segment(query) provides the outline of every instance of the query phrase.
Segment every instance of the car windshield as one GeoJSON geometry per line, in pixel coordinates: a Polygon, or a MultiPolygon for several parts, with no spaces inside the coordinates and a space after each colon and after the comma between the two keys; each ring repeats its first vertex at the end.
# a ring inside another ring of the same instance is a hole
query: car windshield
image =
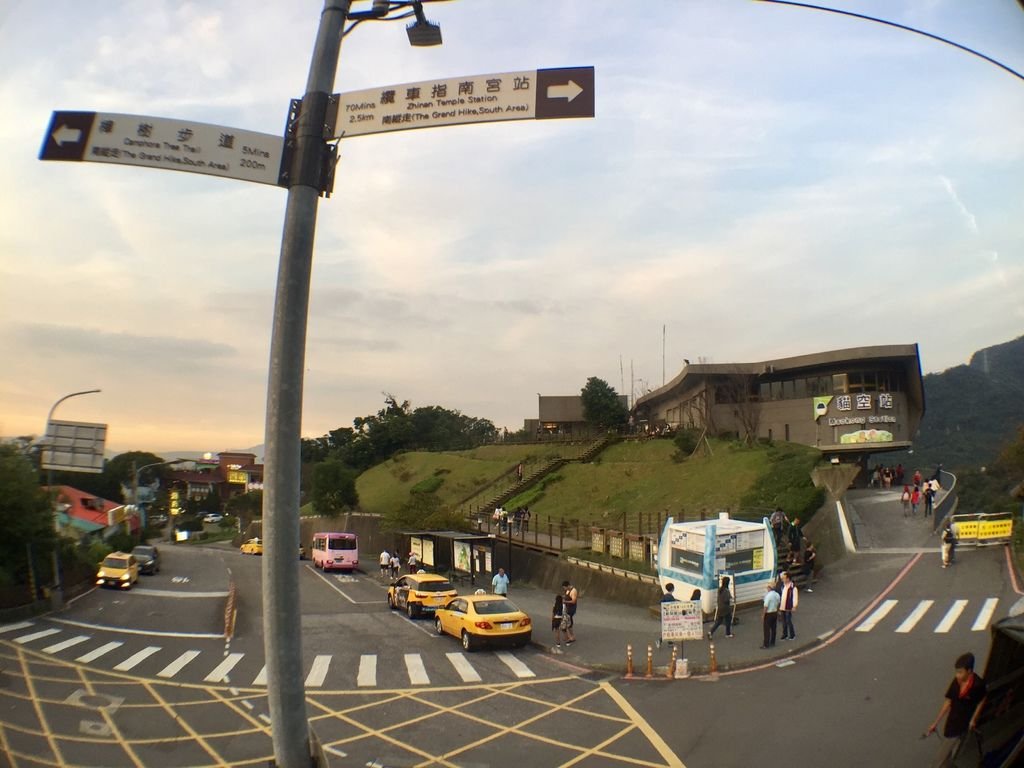
{"type": "Polygon", "coordinates": [[[414,586],[414,589],[421,592],[441,592],[453,590],[451,583],[447,581],[428,581],[414,586]]]}
{"type": "Polygon", "coordinates": [[[149,558],[153,558],[155,551],[154,547],[149,546],[137,546],[132,550],[132,554],[149,558]]]}
{"type": "Polygon", "coordinates": [[[103,562],[103,566],[109,568],[122,569],[127,567],[127,558],[121,557],[107,556],[103,562]]]}
{"type": "Polygon", "coordinates": [[[474,604],[477,613],[483,615],[490,615],[516,612],[518,610],[513,603],[506,599],[493,599],[477,601],[474,604]]]}

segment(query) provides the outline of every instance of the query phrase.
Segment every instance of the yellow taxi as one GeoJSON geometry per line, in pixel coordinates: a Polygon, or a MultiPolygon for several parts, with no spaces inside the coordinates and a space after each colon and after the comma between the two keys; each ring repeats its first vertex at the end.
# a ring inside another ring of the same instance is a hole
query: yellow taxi
{"type": "Polygon", "coordinates": [[[259,538],[251,538],[243,543],[240,547],[241,554],[263,555],[263,541],[259,538]]]}
{"type": "Polygon", "coordinates": [[[96,585],[101,586],[113,586],[123,589],[130,589],[139,580],[139,563],[133,554],[118,551],[108,554],[99,565],[96,577],[96,585]]]}
{"type": "Polygon", "coordinates": [[[532,634],[531,618],[505,596],[485,593],[455,597],[435,613],[435,629],[439,635],[448,634],[460,639],[464,649],[470,651],[485,645],[511,645],[519,648],[530,642],[532,634]]]}
{"type": "Polygon", "coordinates": [[[457,591],[445,577],[435,574],[418,573],[406,575],[398,579],[389,586],[387,596],[388,608],[404,610],[410,618],[416,618],[425,613],[432,613],[438,608],[445,605],[451,598],[457,596],[457,591]]]}

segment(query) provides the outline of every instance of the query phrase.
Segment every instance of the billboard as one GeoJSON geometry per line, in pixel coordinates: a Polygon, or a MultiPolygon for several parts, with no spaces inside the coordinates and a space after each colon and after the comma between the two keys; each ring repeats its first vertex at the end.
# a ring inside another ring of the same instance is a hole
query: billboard
{"type": "Polygon", "coordinates": [[[99,473],[103,471],[105,443],[107,424],[51,420],[48,424],[41,454],[41,468],[47,469],[78,472],[99,473]]]}

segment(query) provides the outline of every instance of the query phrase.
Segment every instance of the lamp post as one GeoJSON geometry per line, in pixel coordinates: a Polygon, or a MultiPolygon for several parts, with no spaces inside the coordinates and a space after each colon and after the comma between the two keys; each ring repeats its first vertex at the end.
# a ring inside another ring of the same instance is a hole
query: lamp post
{"type": "MultiPolygon", "coordinates": [[[[299,519],[302,395],[312,256],[318,201],[327,148],[324,133],[327,105],[335,79],[342,37],[363,21],[417,17],[414,27],[421,25],[422,3],[373,0],[372,11],[350,13],[351,0],[325,0],[310,65],[305,92],[294,130],[294,152],[288,178],[289,189],[285,213],[271,337],[266,416],[263,514],[265,547],[262,590],[268,697],[276,768],[309,768],[311,750],[302,671],[298,572],[293,563],[299,544],[299,519]],[[348,19],[354,20],[347,31],[344,27],[348,19]],[[406,11],[389,17],[391,10],[406,11]]],[[[414,44],[427,42],[426,30],[419,27],[414,44]]],[[[429,36],[440,43],[439,34],[429,36]]]]}
{"type": "MultiPolygon", "coordinates": [[[[54,528],[56,536],[52,558],[54,588],[51,597],[53,608],[61,608],[63,604],[62,591],[62,579],[59,558],[59,546],[60,532],[58,514],[56,506],[57,496],[53,487],[53,471],[52,466],[54,449],[55,445],[51,443],[49,449],[50,453],[49,460],[50,466],[47,471],[47,486],[51,504],[51,508],[54,518],[54,528]]],[[[73,397],[101,392],[100,388],[69,393],[58,399],[51,407],[47,417],[44,435],[48,435],[50,423],[57,407],[63,402],[73,397]]]]}

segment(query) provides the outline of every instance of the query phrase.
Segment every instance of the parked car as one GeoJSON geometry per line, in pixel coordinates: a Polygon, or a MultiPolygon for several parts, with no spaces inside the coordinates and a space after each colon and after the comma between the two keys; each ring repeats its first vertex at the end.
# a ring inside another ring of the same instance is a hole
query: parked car
{"type": "Polygon", "coordinates": [[[242,554],[263,555],[263,543],[261,539],[257,538],[253,538],[244,542],[240,547],[240,551],[242,554]]]}
{"type": "Polygon", "coordinates": [[[139,579],[139,565],[134,555],[118,551],[107,555],[99,566],[96,578],[97,586],[113,586],[123,589],[130,589],[139,579]]]}
{"type": "Polygon", "coordinates": [[[393,609],[404,609],[410,618],[415,618],[424,613],[432,613],[438,608],[446,604],[449,599],[457,595],[457,591],[445,577],[436,574],[418,573],[401,577],[389,586],[387,597],[388,606],[393,609]]]}
{"type": "Polygon", "coordinates": [[[150,545],[138,545],[133,548],[131,553],[138,561],[140,573],[152,575],[159,572],[160,568],[160,555],[157,547],[150,545]]]}
{"type": "Polygon", "coordinates": [[[208,513],[202,517],[204,523],[214,524],[219,523],[223,520],[224,516],[219,513],[208,513]]]}
{"type": "Polygon", "coordinates": [[[448,634],[460,639],[464,649],[470,651],[485,645],[511,645],[519,648],[530,642],[532,634],[531,618],[507,598],[492,594],[475,594],[452,598],[444,607],[437,610],[435,617],[435,629],[439,635],[448,634]]]}

